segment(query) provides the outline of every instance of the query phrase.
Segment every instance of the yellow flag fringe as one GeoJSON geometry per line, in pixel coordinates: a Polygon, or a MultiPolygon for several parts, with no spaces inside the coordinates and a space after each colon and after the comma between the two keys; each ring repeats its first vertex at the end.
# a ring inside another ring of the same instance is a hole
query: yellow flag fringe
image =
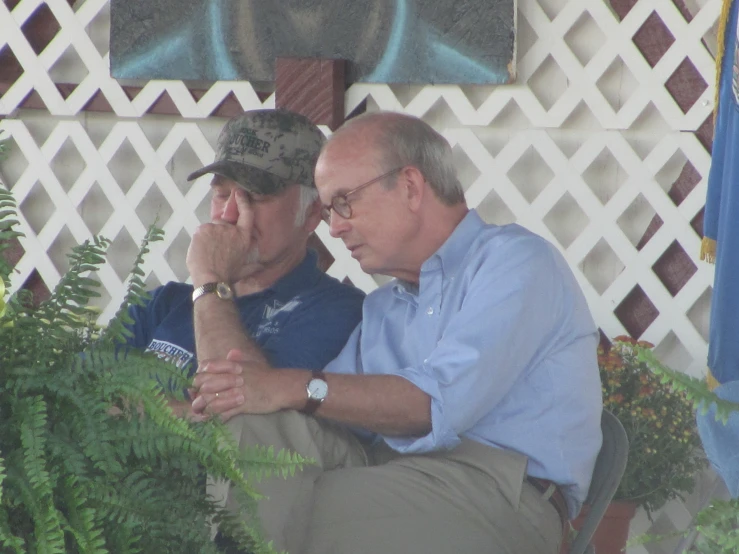
{"type": "Polygon", "coordinates": [[[720,385],[720,384],[711,373],[710,369],[708,369],[706,379],[706,384],[709,389],[709,390],[713,390],[720,385]]]}
{"type": "Polygon", "coordinates": [[[715,240],[704,236],[701,242],[700,255],[700,260],[705,261],[708,263],[715,264],[716,254],[716,250],[717,244],[715,240]]]}

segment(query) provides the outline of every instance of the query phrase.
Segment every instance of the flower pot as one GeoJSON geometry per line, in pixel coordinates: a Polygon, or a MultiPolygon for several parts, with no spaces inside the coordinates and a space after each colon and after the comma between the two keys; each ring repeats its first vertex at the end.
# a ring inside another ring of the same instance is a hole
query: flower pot
{"type": "MultiPolygon", "coordinates": [[[[628,539],[629,525],[636,512],[637,504],[632,502],[624,501],[613,501],[608,506],[603,517],[600,522],[591,541],[597,554],[622,554],[625,550],[625,546],[628,539]]],[[[579,516],[570,523],[578,531],[584,522],[585,513],[589,507],[585,506],[579,516]]]]}

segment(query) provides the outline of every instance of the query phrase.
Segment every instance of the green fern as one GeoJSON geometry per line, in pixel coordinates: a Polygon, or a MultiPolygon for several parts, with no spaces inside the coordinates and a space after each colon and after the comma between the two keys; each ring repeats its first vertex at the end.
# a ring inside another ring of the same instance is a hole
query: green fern
{"type": "MultiPolygon", "coordinates": [[[[688,529],[682,533],[686,536],[693,528],[700,533],[696,552],[703,554],[736,554],[739,550],[739,498],[728,501],[713,501],[710,506],[700,511],[688,529]]],[[[652,351],[640,347],[638,354],[639,358],[647,362],[662,381],[670,383],[676,390],[685,392],[686,396],[694,405],[696,410],[705,414],[713,403],[716,407],[716,419],[726,423],[730,414],[739,410],[739,404],[722,399],[709,389],[706,382],[669,368],[657,360],[652,351]]],[[[663,535],[638,537],[638,543],[655,542],[669,537],[663,535]]]]}
{"type": "MultiPolygon", "coordinates": [[[[4,189],[0,182],[0,318],[4,314],[6,306],[4,298],[6,289],[10,286],[10,281],[9,277],[13,270],[12,266],[5,259],[4,253],[22,234],[18,232],[13,228],[19,223],[15,217],[16,203],[10,192],[4,189]]],[[[3,142],[0,142],[0,154],[2,151],[2,146],[3,142]]]]}
{"type": "Polygon", "coordinates": [[[258,554],[273,551],[260,535],[254,504],[259,494],[252,481],[267,475],[290,476],[307,461],[299,456],[260,448],[241,451],[224,425],[218,419],[195,424],[174,416],[167,399],[183,393],[165,393],[152,375],[175,385],[172,389],[182,391],[190,383],[182,371],[151,354],[125,350],[127,307],[145,298],[142,263],[151,243],[162,238],[160,229],[149,229],[136,260],[123,305],[106,329],[98,328],[88,304],[100,287],[92,275],[103,263],[108,241],[97,237],[74,249],[70,257],[70,269],[47,300],[35,310],[22,292],[8,297],[6,289],[13,268],[3,261],[2,250],[17,237],[14,200],[0,187],[0,300],[0,422],[0,551],[48,553],[153,553],[173,551],[217,554],[210,538],[210,522],[223,522],[222,530],[242,547],[258,554]],[[232,481],[235,495],[243,501],[243,512],[231,515],[205,495],[204,474],[232,481]]]}
{"type": "Polygon", "coordinates": [[[671,384],[678,391],[685,392],[686,396],[702,414],[706,413],[712,404],[717,405],[716,418],[726,423],[730,414],[735,411],[739,411],[739,403],[732,402],[720,398],[709,389],[705,381],[671,369],[659,362],[651,350],[640,348],[638,354],[640,358],[651,365],[655,373],[659,375],[662,382],[671,384]]]}
{"type": "Polygon", "coordinates": [[[150,251],[150,243],[162,240],[164,232],[153,224],[148,230],[143,240],[128,281],[127,292],[121,305],[104,332],[101,338],[116,343],[123,343],[133,333],[125,326],[134,323],[127,312],[131,305],[144,305],[144,300],[149,297],[143,278],[145,274],[141,268],[145,257],[150,251]]]}

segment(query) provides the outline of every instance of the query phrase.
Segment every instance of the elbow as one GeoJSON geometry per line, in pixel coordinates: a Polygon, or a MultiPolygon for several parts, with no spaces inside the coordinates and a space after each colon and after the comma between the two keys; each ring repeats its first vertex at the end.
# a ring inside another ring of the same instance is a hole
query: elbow
{"type": "Polygon", "coordinates": [[[420,424],[416,432],[412,434],[412,436],[417,437],[422,437],[427,435],[432,432],[432,427],[430,421],[428,423],[424,424],[420,424]]]}
{"type": "Polygon", "coordinates": [[[427,393],[422,393],[422,397],[418,409],[414,411],[416,417],[413,419],[411,435],[415,437],[421,437],[429,434],[432,430],[431,403],[431,398],[427,393]]]}
{"type": "Polygon", "coordinates": [[[421,394],[410,398],[406,397],[406,401],[403,406],[402,410],[395,410],[385,418],[384,423],[375,431],[388,436],[413,438],[422,437],[429,434],[432,430],[431,413],[431,398],[427,395],[419,390],[421,394]]]}

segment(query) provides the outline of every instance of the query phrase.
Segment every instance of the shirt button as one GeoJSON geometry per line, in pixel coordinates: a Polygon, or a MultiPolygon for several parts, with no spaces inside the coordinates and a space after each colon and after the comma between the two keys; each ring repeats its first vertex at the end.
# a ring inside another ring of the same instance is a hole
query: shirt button
{"type": "Polygon", "coordinates": [[[429,315],[433,315],[434,311],[435,310],[431,307],[429,307],[426,312],[428,316],[429,315]]]}

